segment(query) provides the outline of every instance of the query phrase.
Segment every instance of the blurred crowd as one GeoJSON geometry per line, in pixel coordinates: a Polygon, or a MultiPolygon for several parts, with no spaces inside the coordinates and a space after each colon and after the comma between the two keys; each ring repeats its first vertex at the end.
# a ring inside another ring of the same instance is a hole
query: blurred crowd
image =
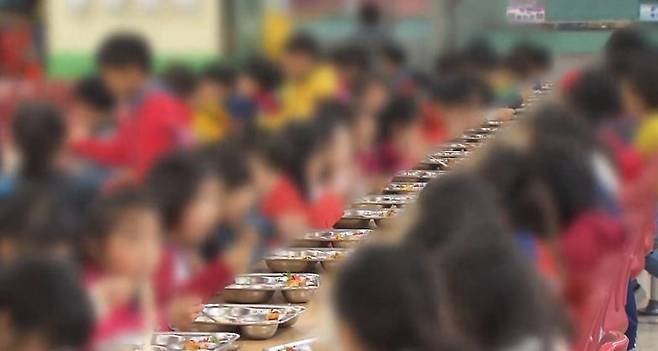
{"type": "MultiPolygon", "coordinates": [[[[413,168],[425,155],[487,121],[511,121],[552,69],[551,52],[532,43],[519,43],[502,55],[483,39],[437,57],[435,66],[416,71],[408,66],[404,49],[379,27],[377,11],[366,7],[361,14],[362,29],[351,39],[327,48],[306,32],[292,34],[278,59],[255,55],[237,64],[211,63],[199,70],[177,62],[156,74],[149,44],[136,33],[115,33],[102,42],[95,56],[98,71],[74,83],[68,105],[61,107],[44,100],[24,100],[9,119],[10,141],[3,153],[0,200],[0,349],[19,351],[74,349],[100,350],[148,330],[188,330],[203,305],[237,275],[253,268],[267,251],[283,245],[307,231],[333,227],[353,198],[381,191],[395,172],[413,168]]],[[[333,300],[339,326],[336,343],[344,350],[593,350],[611,330],[625,332],[630,350],[636,344],[635,280],[653,246],[658,176],[658,52],[642,32],[629,28],[613,33],[598,63],[568,73],[557,85],[550,102],[528,112],[469,159],[429,184],[408,216],[408,224],[397,229],[400,243],[370,245],[354,253],[336,277],[333,300]]]]}

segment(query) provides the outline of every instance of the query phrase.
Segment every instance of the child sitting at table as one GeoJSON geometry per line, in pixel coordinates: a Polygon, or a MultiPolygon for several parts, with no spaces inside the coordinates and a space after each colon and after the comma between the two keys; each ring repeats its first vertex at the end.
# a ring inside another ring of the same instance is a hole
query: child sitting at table
{"type": "Polygon", "coordinates": [[[91,304],[72,269],[69,265],[51,260],[24,258],[6,267],[0,274],[0,349],[16,351],[45,351],[63,349],[78,349],[87,345],[93,323],[93,313],[91,304]]]}
{"type": "Polygon", "coordinates": [[[177,295],[193,296],[202,300],[207,300],[223,288],[232,278],[234,273],[239,273],[246,269],[251,257],[251,247],[247,245],[238,248],[207,263],[203,261],[201,247],[218,224],[224,212],[223,206],[229,206],[223,202],[224,190],[216,171],[209,162],[204,160],[196,152],[182,151],[168,156],[160,161],[148,175],[149,192],[154,199],[163,222],[166,240],[162,259],[156,274],[156,295],[158,303],[164,303],[177,295]]]}
{"type": "Polygon", "coordinates": [[[336,312],[338,340],[341,349],[348,351],[387,350],[419,350],[424,351],[465,350],[469,349],[448,340],[447,328],[443,323],[446,316],[440,302],[441,293],[428,266],[419,255],[401,248],[378,246],[362,249],[346,262],[336,280],[332,294],[336,312]]]}

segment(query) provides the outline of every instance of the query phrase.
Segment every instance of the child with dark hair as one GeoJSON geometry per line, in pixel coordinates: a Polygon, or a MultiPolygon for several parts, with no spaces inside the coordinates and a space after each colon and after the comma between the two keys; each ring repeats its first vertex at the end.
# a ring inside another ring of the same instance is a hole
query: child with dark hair
{"type": "Polygon", "coordinates": [[[516,75],[517,80],[523,84],[531,84],[533,89],[541,85],[541,81],[550,70],[552,66],[552,60],[551,53],[544,47],[532,42],[519,42],[511,49],[505,61],[505,65],[516,75]]]}
{"type": "Polygon", "coordinates": [[[447,76],[441,79],[433,86],[431,99],[426,105],[423,111],[424,134],[427,142],[435,145],[447,140],[453,139],[460,136],[468,129],[477,127],[484,121],[485,109],[492,98],[492,93],[486,83],[473,75],[462,74],[447,76]]]}
{"type": "Polygon", "coordinates": [[[354,97],[354,88],[365,78],[371,67],[370,58],[369,54],[366,48],[353,44],[345,44],[335,49],[331,56],[332,62],[338,77],[338,81],[339,85],[337,97],[342,101],[346,102],[353,101],[354,97]]]}
{"type": "Polygon", "coordinates": [[[195,111],[194,120],[194,128],[197,138],[200,142],[207,143],[217,142],[225,137],[232,131],[233,127],[231,117],[229,110],[229,103],[235,92],[236,78],[236,74],[235,70],[228,66],[220,64],[209,64],[200,74],[199,81],[192,104],[195,111]]]}
{"type": "MultiPolygon", "coordinates": [[[[545,291],[543,285],[525,259],[513,245],[504,242],[473,240],[454,245],[434,257],[434,264],[438,271],[438,279],[443,297],[442,306],[446,308],[445,314],[449,317],[448,322],[461,337],[472,342],[475,347],[485,350],[564,350],[568,348],[568,327],[560,307],[545,291]]],[[[479,235],[483,233],[479,230],[469,235],[479,235]]]]}
{"type": "Polygon", "coordinates": [[[655,51],[655,47],[647,35],[638,27],[631,26],[615,30],[610,36],[604,48],[604,61],[606,70],[616,78],[620,78],[628,74],[633,66],[633,62],[637,55],[642,55],[651,53],[655,51]]]}
{"type": "Polygon", "coordinates": [[[315,38],[306,33],[297,33],[290,38],[286,44],[282,63],[284,68],[285,78],[281,91],[283,123],[292,120],[306,120],[312,117],[316,106],[321,100],[335,96],[338,89],[338,80],[333,69],[322,61],[320,45],[315,38]]]}
{"type": "Polygon", "coordinates": [[[280,99],[276,93],[282,83],[283,75],[280,68],[276,63],[264,58],[256,57],[247,61],[247,62],[238,74],[237,83],[237,94],[230,101],[230,108],[232,117],[240,123],[244,127],[257,122],[264,127],[274,129],[279,128],[278,124],[282,122],[281,118],[282,108],[280,99]]]}
{"type": "Polygon", "coordinates": [[[187,64],[179,62],[174,62],[168,64],[164,69],[160,78],[165,89],[166,89],[172,94],[185,102],[189,101],[196,91],[198,82],[199,80],[196,72],[187,64]]]}
{"type": "Polygon", "coordinates": [[[250,258],[250,248],[239,250],[217,258],[205,264],[202,256],[201,247],[218,225],[224,211],[221,200],[225,192],[216,169],[209,163],[200,158],[198,154],[187,152],[178,152],[160,160],[148,176],[149,191],[155,202],[163,221],[166,238],[165,251],[156,276],[156,285],[157,301],[163,302],[179,295],[190,295],[206,301],[232,279],[232,274],[245,270],[250,258]]]}
{"type": "Polygon", "coordinates": [[[90,302],[69,266],[57,261],[38,259],[24,259],[5,267],[0,273],[0,341],[0,349],[16,351],[44,351],[56,349],[79,349],[88,345],[93,323],[93,313],[90,302]]]}
{"type": "Polygon", "coordinates": [[[349,351],[382,350],[409,350],[428,351],[461,350],[466,349],[447,342],[446,327],[442,325],[445,319],[440,292],[432,274],[424,260],[412,252],[401,248],[378,246],[366,248],[355,254],[345,265],[338,276],[333,289],[333,298],[336,309],[340,348],[349,351]]]}
{"type": "Polygon", "coordinates": [[[77,154],[84,158],[93,160],[110,168],[121,168],[128,171],[127,177],[133,180],[141,180],[156,159],[165,153],[181,145],[188,143],[190,139],[189,126],[191,118],[182,101],[154,86],[151,82],[152,56],[149,46],[143,38],[133,33],[117,33],[107,38],[98,50],[96,58],[104,83],[112,93],[124,115],[119,117],[117,129],[111,138],[100,139],[91,137],[88,129],[82,128],[75,136],[74,149],[77,154]]]}
{"type": "Polygon", "coordinates": [[[421,124],[415,101],[409,98],[397,97],[390,101],[380,113],[377,120],[378,128],[376,146],[374,154],[367,169],[372,173],[389,176],[398,171],[411,168],[421,155],[425,147],[422,137],[421,124]]]}
{"type": "Polygon", "coordinates": [[[410,97],[414,96],[417,91],[417,87],[413,78],[409,71],[407,69],[407,57],[406,53],[402,47],[396,43],[390,42],[383,46],[379,53],[379,71],[387,81],[393,93],[410,97]]]}
{"type": "Polygon", "coordinates": [[[92,76],[81,79],[77,82],[74,88],[73,95],[73,100],[70,113],[74,123],[89,123],[93,135],[105,135],[111,131],[114,124],[112,113],[115,106],[115,100],[111,93],[100,78],[96,76],[92,76]]]}

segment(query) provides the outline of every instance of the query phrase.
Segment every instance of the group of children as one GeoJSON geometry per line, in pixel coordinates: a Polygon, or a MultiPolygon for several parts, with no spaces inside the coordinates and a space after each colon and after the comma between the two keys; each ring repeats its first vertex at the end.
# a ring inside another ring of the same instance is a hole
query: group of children
{"type": "MultiPolygon", "coordinates": [[[[390,42],[372,51],[349,41],[327,52],[306,32],[292,35],[278,61],[256,56],[236,66],[213,62],[199,71],[176,63],[155,77],[150,46],[136,33],[117,33],[104,40],[96,55],[98,75],[77,81],[65,110],[43,101],[22,102],[10,121],[12,141],[4,155],[17,156],[18,163],[5,162],[0,189],[0,349],[21,351],[66,349],[99,350],[140,337],[149,330],[188,329],[206,302],[268,251],[310,230],[332,228],[352,198],[381,190],[395,172],[412,167],[428,152],[489,120],[509,120],[552,66],[549,52],[533,44],[519,44],[503,57],[481,40],[439,58],[432,74],[416,72],[407,65],[404,49],[390,42]]],[[[622,194],[640,180],[654,191],[652,167],[658,149],[654,111],[658,106],[658,94],[653,89],[658,73],[653,46],[634,30],[613,35],[600,68],[570,74],[564,84],[562,104],[539,110],[459,168],[428,185],[407,228],[401,229],[402,242],[394,246],[366,247],[350,259],[337,277],[334,302],[340,328],[337,337],[344,350],[557,350],[583,345],[599,290],[607,281],[606,270],[622,259],[617,254],[635,233],[628,222],[631,210],[656,215],[644,207],[654,196],[637,207],[622,200],[622,194]]]]}

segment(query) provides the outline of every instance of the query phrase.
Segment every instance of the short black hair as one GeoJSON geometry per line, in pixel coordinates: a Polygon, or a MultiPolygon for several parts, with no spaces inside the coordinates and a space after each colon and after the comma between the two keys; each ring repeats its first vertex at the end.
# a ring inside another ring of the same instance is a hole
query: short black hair
{"type": "Polygon", "coordinates": [[[590,69],[581,73],[574,85],[567,94],[567,100],[571,108],[573,108],[577,116],[582,117],[594,127],[599,126],[602,121],[622,117],[623,109],[623,105],[620,91],[615,81],[609,73],[600,69],[590,69]]]}
{"type": "Polygon", "coordinates": [[[383,110],[379,113],[379,127],[378,138],[381,143],[388,140],[394,135],[392,135],[397,128],[405,127],[412,124],[418,120],[417,106],[414,99],[406,97],[398,96],[391,99],[383,110]]]}
{"type": "Polygon", "coordinates": [[[654,52],[651,53],[639,54],[634,57],[627,75],[622,79],[627,82],[635,93],[649,109],[654,109],[658,108],[658,87],[655,83],[658,79],[658,54],[654,52]]]}
{"type": "Polygon", "coordinates": [[[455,74],[459,74],[465,70],[464,56],[461,52],[457,51],[452,51],[438,56],[435,62],[435,72],[439,78],[450,75],[455,74]]]}
{"type": "Polygon", "coordinates": [[[656,49],[654,45],[641,29],[631,26],[614,31],[609,38],[605,46],[605,54],[604,58],[606,69],[613,74],[614,78],[623,78],[629,73],[637,56],[653,53],[656,49]]]}
{"type": "Polygon", "coordinates": [[[309,33],[305,32],[300,32],[296,33],[286,42],[285,48],[286,52],[303,54],[309,56],[313,58],[318,58],[321,54],[321,48],[319,43],[315,37],[309,33]]]}
{"type": "Polygon", "coordinates": [[[129,66],[136,66],[145,72],[150,72],[152,68],[152,53],[148,43],[144,37],[138,34],[130,32],[120,32],[111,35],[104,40],[97,52],[96,57],[97,64],[102,67],[106,67],[123,68],[129,66]]]}
{"type": "Polygon", "coordinates": [[[331,56],[333,61],[340,67],[346,67],[355,68],[361,71],[365,71],[369,70],[371,63],[368,51],[362,46],[349,43],[338,46],[334,49],[331,56]]]}
{"type": "Polygon", "coordinates": [[[462,55],[464,62],[468,67],[479,71],[486,72],[491,71],[499,67],[501,60],[500,56],[496,50],[487,39],[480,38],[475,38],[468,43],[462,50],[462,55]]]}
{"type": "Polygon", "coordinates": [[[167,89],[173,94],[183,99],[189,98],[194,92],[197,86],[198,81],[198,77],[195,71],[188,65],[184,63],[171,63],[166,67],[161,76],[161,78],[167,89]]]}
{"type": "Polygon", "coordinates": [[[64,348],[80,348],[88,344],[94,322],[93,310],[88,297],[80,283],[80,279],[73,272],[71,268],[60,262],[49,260],[31,258],[22,260],[5,268],[0,274],[0,310],[6,313],[17,333],[19,338],[26,338],[35,333],[44,337],[49,346],[55,349],[64,348]]]}
{"type": "Polygon", "coordinates": [[[381,11],[378,5],[373,2],[369,1],[362,4],[358,12],[358,16],[360,23],[371,26],[379,24],[381,20],[381,11]]]}
{"type": "Polygon", "coordinates": [[[381,55],[384,60],[393,64],[397,66],[402,66],[406,64],[407,58],[406,54],[403,48],[397,43],[389,42],[384,45],[381,50],[381,55]]]}
{"type": "Polygon", "coordinates": [[[135,209],[149,209],[156,210],[155,203],[148,195],[145,190],[134,186],[124,187],[125,188],[116,189],[107,194],[100,194],[93,203],[86,224],[86,236],[95,241],[103,241],[121,218],[127,211],[135,209]]]}
{"type": "Polygon", "coordinates": [[[432,87],[432,99],[444,105],[449,105],[449,106],[466,104],[477,98],[485,105],[491,103],[494,95],[489,85],[483,80],[476,75],[462,73],[464,74],[454,74],[445,76],[437,80],[432,87]]]}
{"type": "Polygon", "coordinates": [[[346,323],[368,350],[442,350],[441,326],[439,294],[436,284],[427,265],[420,256],[403,248],[383,246],[371,246],[357,252],[346,262],[336,280],[333,291],[333,299],[336,305],[338,318],[346,323]]]}
{"type": "Polygon", "coordinates": [[[243,68],[243,72],[254,80],[258,84],[260,88],[266,91],[272,91],[279,87],[283,79],[283,74],[279,65],[263,57],[254,57],[249,59],[243,68]]]}
{"type": "Polygon", "coordinates": [[[236,70],[228,65],[217,63],[211,63],[206,66],[202,71],[200,77],[203,80],[214,82],[216,84],[222,85],[231,88],[233,87],[236,79],[236,70]]]}
{"type": "Polygon", "coordinates": [[[550,69],[552,65],[552,57],[550,51],[540,45],[530,42],[519,42],[510,51],[506,58],[506,63],[508,67],[516,73],[522,76],[525,76],[535,69],[546,70],[550,69]]]}
{"type": "Polygon", "coordinates": [[[216,144],[206,146],[199,150],[199,157],[206,160],[215,168],[218,175],[224,185],[229,192],[243,186],[250,184],[251,180],[251,172],[247,160],[247,156],[239,140],[231,137],[223,140],[216,144]]]}
{"type": "Polygon", "coordinates": [[[38,101],[27,101],[20,104],[12,120],[12,129],[14,140],[22,158],[21,176],[30,179],[39,179],[48,175],[52,172],[54,156],[63,145],[66,138],[66,127],[61,113],[57,107],[50,103],[38,101]]]}
{"type": "Polygon", "coordinates": [[[171,229],[178,225],[185,209],[191,200],[203,180],[217,175],[211,163],[205,161],[200,158],[196,150],[183,150],[167,155],[158,161],[148,174],[147,181],[149,195],[154,200],[166,228],[171,229]]]}
{"type": "Polygon", "coordinates": [[[74,88],[73,94],[76,99],[84,104],[104,113],[111,111],[115,103],[115,100],[111,93],[106,86],[101,78],[97,76],[91,76],[80,79],[77,83],[74,88]]]}

